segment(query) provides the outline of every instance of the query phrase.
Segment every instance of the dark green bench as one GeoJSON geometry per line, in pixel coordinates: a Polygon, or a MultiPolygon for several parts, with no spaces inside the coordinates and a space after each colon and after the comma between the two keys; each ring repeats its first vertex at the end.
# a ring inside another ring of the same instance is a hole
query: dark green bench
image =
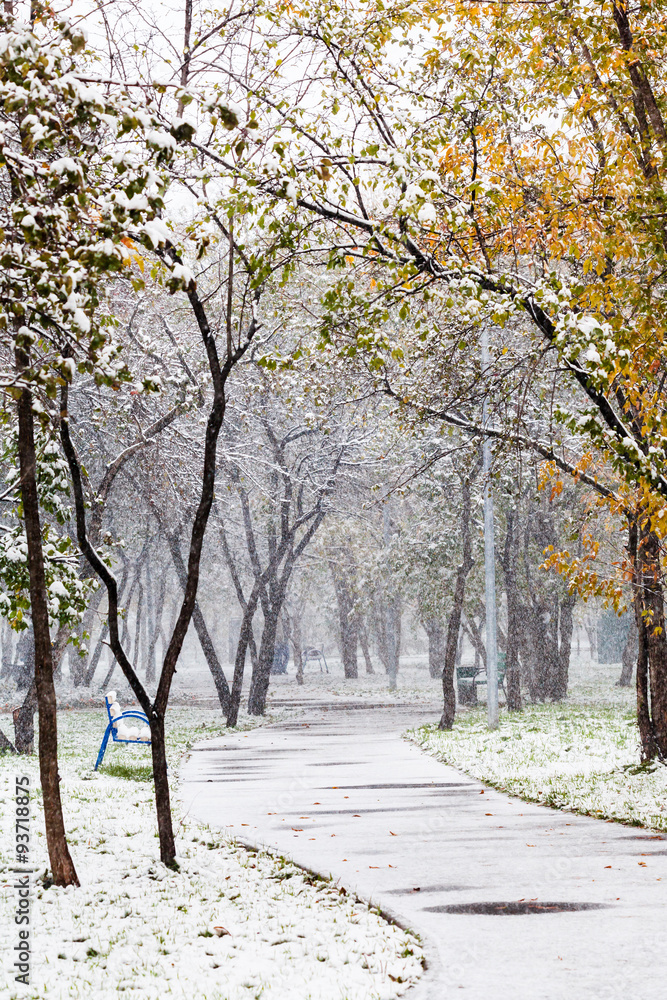
{"type": "MultiPolygon", "coordinates": [[[[486,671],[483,666],[465,665],[461,664],[456,671],[459,704],[465,706],[474,706],[478,705],[477,690],[477,685],[486,684],[486,671]]],[[[506,668],[506,657],[504,652],[498,650],[498,684],[507,698],[505,684],[506,668]]]]}

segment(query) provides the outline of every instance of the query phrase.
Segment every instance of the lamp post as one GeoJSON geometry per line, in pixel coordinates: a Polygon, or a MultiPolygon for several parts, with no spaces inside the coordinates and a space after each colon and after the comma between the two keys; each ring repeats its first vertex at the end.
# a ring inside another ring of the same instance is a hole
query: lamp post
{"type": "MultiPolygon", "coordinates": [[[[397,685],[398,652],[397,647],[397,620],[395,596],[391,585],[387,588],[386,599],[386,630],[389,685],[389,690],[395,690],[397,685]]],[[[388,555],[391,542],[391,527],[388,507],[386,501],[383,510],[383,535],[384,545],[388,555]]]]}
{"type": "MultiPolygon", "coordinates": [[[[484,508],[485,599],[486,613],[486,663],[487,685],[487,716],[489,729],[496,729],[499,723],[497,643],[495,569],[494,514],[490,478],[492,452],[490,436],[485,435],[483,442],[484,508]]],[[[481,329],[481,361],[483,374],[489,367],[489,340],[488,327],[485,321],[481,329]]],[[[490,425],[486,393],[483,400],[482,425],[485,430],[490,425]]]]}

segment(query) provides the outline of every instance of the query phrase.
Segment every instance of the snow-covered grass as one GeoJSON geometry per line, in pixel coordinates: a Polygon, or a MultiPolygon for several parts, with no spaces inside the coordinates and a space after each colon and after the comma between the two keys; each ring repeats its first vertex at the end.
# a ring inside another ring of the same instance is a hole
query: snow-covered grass
{"type": "Polygon", "coordinates": [[[655,763],[646,768],[639,766],[639,737],[634,710],[630,708],[632,691],[613,689],[612,679],[599,670],[596,677],[576,677],[570,699],[562,704],[529,706],[521,713],[509,715],[502,711],[499,729],[493,732],[487,729],[485,708],[459,714],[452,732],[439,732],[433,725],[411,730],[408,736],[427,752],[494,787],[529,800],[602,818],[611,819],[667,831],[667,767],[655,763]]]}
{"type": "MultiPolygon", "coordinates": [[[[267,1000],[366,1000],[397,997],[416,981],[422,971],[422,953],[417,937],[385,921],[373,908],[346,894],[341,886],[316,879],[281,858],[248,850],[179,814],[175,803],[180,872],[173,872],[159,863],[149,748],[110,746],[100,773],[92,771],[104,727],[102,706],[97,710],[64,711],[59,716],[62,790],[71,849],[82,886],[78,889],[49,887],[43,877],[47,863],[36,758],[0,757],[1,864],[4,872],[1,917],[11,930],[3,936],[6,996],[44,1000],[105,1000],[122,996],[135,1000],[171,997],[192,1000],[244,1000],[261,996],[267,1000]],[[33,886],[31,986],[15,985],[11,968],[16,934],[13,922],[15,901],[12,889],[14,782],[18,774],[28,774],[33,791],[31,861],[40,872],[33,886]],[[229,933],[219,937],[214,927],[224,927],[229,933]]],[[[196,740],[222,732],[219,711],[175,707],[168,716],[170,772],[174,781],[180,755],[196,740]]]]}

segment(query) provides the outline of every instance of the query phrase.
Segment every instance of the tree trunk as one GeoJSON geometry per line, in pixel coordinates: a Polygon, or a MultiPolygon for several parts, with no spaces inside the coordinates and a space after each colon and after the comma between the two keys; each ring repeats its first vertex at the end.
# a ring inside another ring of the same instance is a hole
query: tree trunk
{"type": "Polygon", "coordinates": [[[293,642],[293,653],[296,672],[296,680],[299,685],[303,685],[304,679],[303,650],[303,639],[300,616],[296,615],[292,625],[293,642]]]}
{"type": "Polygon", "coordinates": [[[147,656],[146,679],[147,684],[154,684],[156,675],[156,652],[158,640],[160,635],[166,595],[166,573],[162,572],[159,590],[157,598],[154,604],[153,627],[147,656]]]}
{"type": "Polygon", "coordinates": [[[625,687],[631,686],[633,672],[637,653],[637,648],[638,636],[636,627],[631,620],[628,626],[627,640],[622,653],[622,671],[616,686],[625,687]]]}
{"type": "Polygon", "coordinates": [[[270,680],[271,669],[274,655],[278,621],[282,604],[282,599],[278,597],[272,600],[268,615],[265,614],[259,653],[258,661],[252,675],[248,703],[248,712],[252,715],[265,715],[266,701],[270,680]]]}
{"type": "MultiPolygon", "coordinates": [[[[173,678],[195,607],[200,575],[202,550],[215,491],[218,440],[226,409],[225,387],[227,379],[235,365],[241,360],[254,338],[258,322],[254,314],[246,331],[244,343],[233,346],[233,319],[231,310],[234,244],[230,234],[228,294],[226,321],[227,335],[227,354],[222,367],[217,352],[216,339],[193,281],[186,292],[203,341],[213,386],[213,399],[206,424],[201,489],[192,525],[187,563],[187,579],[180,611],[164,655],[157,691],[152,702],[132,666],[119,639],[118,624],[117,581],[95,551],[87,536],[84,498],[80,466],[70,437],[67,410],[68,383],[64,384],[61,391],[61,438],[70,468],[76,505],[77,538],[82,552],[106,586],[109,599],[109,622],[112,651],[152,727],[156,725],[156,742],[153,746],[153,765],[161,861],[171,868],[175,863],[175,845],[170,806],[168,780],[164,750],[164,720],[173,678]]],[[[172,264],[182,265],[176,249],[170,245],[167,252],[172,264]]],[[[260,290],[255,291],[255,303],[260,299],[260,290]]]]}
{"type": "Polygon", "coordinates": [[[522,710],[519,658],[520,634],[521,630],[520,605],[516,573],[519,554],[519,536],[515,529],[516,512],[511,511],[507,518],[507,527],[502,564],[505,582],[507,613],[506,672],[505,679],[507,698],[507,709],[514,712],[522,710]]]}
{"type": "Polygon", "coordinates": [[[37,699],[36,684],[34,679],[21,706],[12,712],[15,738],[14,742],[17,753],[29,755],[34,752],[34,715],[38,708],[37,699]]]}
{"type": "Polygon", "coordinates": [[[338,550],[333,558],[328,561],[333,582],[337,605],[339,644],[345,679],[356,679],[358,675],[357,648],[358,644],[358,628],[357,617],[354,610],[354,598],[348,577],[349,569],[344,563],[343,550],[338,550]]]}
{"type": "Polygon", "coordinates": [[[303,646],[302,631],[301,610],[296,610],[290,613],[286,607],[283,611],[283,630],[288,642],[291,647],[296,673],[296,680],[299,685],[303,685],[303,646]]]}
{"type": "Polygon", "coordinates": [[[225,715],[228,711],[230,700],[230,691],[228,683],[200,608],[196,602],[192,616],[192,621],[208,666],[213,679],[221,710],[225,715]]]}
{"type": "Polygon", "coordinates": [[[228,727],[235,727],[237,724],[241,698],[246,656],[251,642],[255,643],[252,628],[252,622],[257,609],[259,598],[259,586],[256,585],[246,603],[240,629],[236,653],[232,686],[226,722],[228,727]]]}
{"type": "Polygon", "coordinates": [[[364,658],[366,674],[370,675],[374,674],[374,670],[370,653],[368,632],[366,624],[360,616],[358,628],[359,640],[364,658]]]}
{"type": "MultiPolygon", "coordinates": [[[[129,629],[129,623],[131,603],[133,599],[135,589],[138,584],[141,571],[141,564],[139,561],[139,568],[130,587],[127,599],[127,613],[123,619],[122,632],[120,639],[120,645],[124,648],[130,636],[129,629]]],[[[108,689],[118,661],[117,657],[113,657],[109,669],[103,681],[101,689],[103,692],[108,689]]]]}
{"type": "Polygon", "coordinates": [[[0,753],[8,752],[14,754],[18,752],[11,742],[0,729],[0,753]]]}
{"type": "MultiPolygon", "coordinates": [[[[13,718],[16,752],[20,754],[32,754],[34,749],[34,715],[38,708],[35,677],[32,681],[25,698],[21,706],[13,711],[13,718]]],[[[62,661],[70,634],[70,628],[61,625],[52,646],[52,658],[55,670],[62,661]]]]}
{"type": "Polygon", "coordinates": [[[439,730],[449,730],[453,727],[456,709],[456,695],[454,683],[457,653],[466,582],[468,576],[474,564],[472,557],[472,541],[470,528],[471,512],[471,478],[466,478],[462,483],[461,526],[462,548],[462,560],[456,572],[454,592],[452,600],[452,608],[449,615],[444,660],[442,672],[443,710],[439,725],[439,730]]]}
{"type": "Polygon", "coordinates": [[[439,619],[433,617],[426,620],[422,623],[428,638],[428,657],[429,671],[431,678],[442,678],[445,661],[445,637],[443,625],[439,619]]]}
{"type": "Polygon", "coordinates": [[[91,685],[102,653],[105,647],[105,642],[109,633],[109,628],[107,622],[103,626],[85,678],[87,687],[91,685]]]}
{"type": "Polygon", "coordinates": [[[176,853],[171,812],[166,753],[164,716],[154,710],[150,721],[152,760],[158,830],[162,862],[171,867],[176,867],[176,853]]]}
{"type": "Polygon", "coordinates": [[[557,671],[552,696],[554,701],[564,700],[567,696],[569,681],[569,674],[573,629],[573,610],[576,603],[576,595],[567,595],[561,602],[560,607],[559,640],[557,671]]]}
{"type": "MultiPolygon", "coordinates": [[[[216,691],[222,712],[227,716],[230,708],[230,692],[226,677],[223,670],[198,602],[195,602],[192,619],[200,644],[215,685],[216,691]]],[[[167,534],[167,540],[174,565],[179,582],[184,591],[187,581],[187,571],[183,560],[177,534],[167,534]]]]}
{"type": "Polygon", "coordinates": [[[135,670],[139,672],[142,648],[142,639],[144,608],[144,588],[141,579],[141,572],[140,570],[137,592],[137,606],[135,618],[134,650],[133,661],[135,670]]]}
{"type": "MultiPolygon", "coordinates": [[[[18,445],[21,479],[21,492],[28,551],[31,611],[35,641],[35,679],[39,718],[39,751],[40,781],[42,790],[47,844],[54,883],[59,886],[80,885],[68,848],[59,785],[57,749],[57,716],[43,551],[36,478],[36,460],[31,391],[23,389],[18,404],[18,420],[19,428],[18,445]]],[[[28,360],[22,351],[17,350],[17,361],[21,370],[27,366],[28,360]]]]}
{"type": "Polygon", "coordinates": [[[376,631],[378,652],[389,680],[390,689],[395,689],[399,667],[400,659],[401,625],[400,600],[399,596],[393,592],[389,592],[376,602],[376,611],[380,611],[376,623],[376,631]]]}
{"type": "Polygon", "coordinates": [[[642,761],[650,761],[655,755],[656,749],[650,712],[649,695],[648,644],[647,624],[644,615],[643,588],[643,575],[639,555],[639,531],[636,517],[629,522],[629,534],[628,551],[631,557],[633,569],[633,603],[638,636],[638,648],[636,674],[637,717],[640,739],[642,761]]]}
{"type": "Polygon", "coordinates": [[[4,679],[11,676],[13,668],[14,650],[14,635],[10,625],[5,621],[0,626],[2,630],[2,636],[0,640],[1,658],[0,678],[4,679]]]}
{"type": "Polygon", "coordinates": [[[35,667],[34,668],[35,656],[34,635],[32,622],[29,627],[20,633],[16,645],[15,655],[16,659],[12,673],[18,690],[29,689],[34,677],[35,667]],[[21,658],[22,663],[18,663],[21,658]]]}
{"type": "MultiPolygon", "coordinates": [[[[88,679],[88,662],[90,653],[84,656],[80,656],[76,648],[71,647],[70,658],[70,674],[75,687],[86,685],[90,683],[88,679]]],[[[85,612],[80,632],[81,636],[85,633],[92,633],[93,623],[105,590],[100,586],[93,596],[85,612]]]]}
{"type": "Polygon", "coordinates": [[[589,622],[585,617],[584,622],[584,626],[589,642],[589,655],[591,660],[597,660],[597,626],[596,622],[589,622]]]}
{"type": "Polygon", "coordinates": [[[637,679],[638,689],[638,715],[649,713],[648,723],[645,717],[641,725],[643,755],[647,760],[657,755],[667,759],[667,639],[665,635],[664,604],[661,577],[660,554],[660,543],[654,531],[641,529],[638,547],[638,559],[641,578],[641,616],[644,628],[648,659],[648,678],[639,675],[647,669],[638,661],[637,679]]]}

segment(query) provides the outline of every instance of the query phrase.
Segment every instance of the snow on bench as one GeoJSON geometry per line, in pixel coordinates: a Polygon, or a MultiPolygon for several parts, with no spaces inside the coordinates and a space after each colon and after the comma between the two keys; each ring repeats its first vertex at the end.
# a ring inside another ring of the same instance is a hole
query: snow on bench
{"type": "Polygon", "coordinates": [[[109,691],[104,698],[109,721],[100,748],[95,768],[97,770],[103,759],[110,736],[115,742],[151,745],[151,735],[149,721],[146,715],[142,712],[131,710],[123,712],[117,700],[115,691],[109,691]],[[144,726],[128,725],[126,720],[140,720],[144,726]]]}

